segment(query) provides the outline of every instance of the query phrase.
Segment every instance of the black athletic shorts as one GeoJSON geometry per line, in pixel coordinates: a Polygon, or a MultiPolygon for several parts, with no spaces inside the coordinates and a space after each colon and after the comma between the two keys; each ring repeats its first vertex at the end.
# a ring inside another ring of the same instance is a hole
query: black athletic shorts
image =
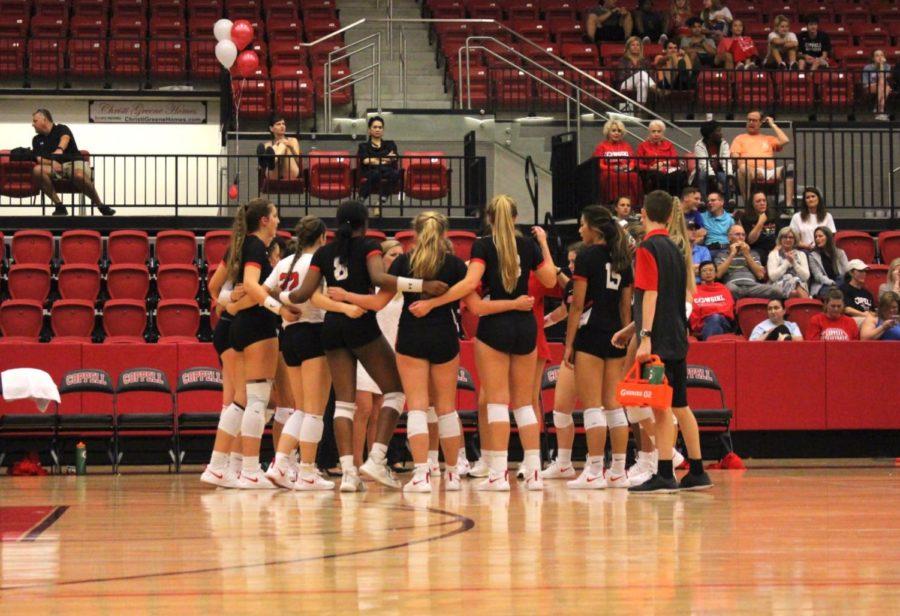
{"type": "Polygon", "coordinates": [[[592,327],[588,324],[578,329],[576,335],[574,342],[574,350],[577,352],[584,352],[603,359],[616,358],[623,358],[626,354],[626,349],[613,346],[611,342],[611,338],[615,332],[600,329],[592,327]]]}
{"type": "Polygon", "coordinates": [[[326,351],[342,348],[354,349],[365,345],[377,339],[382,334],[374,313],[369,311],[357,319],[352,319],[342,314],[329,312],[325,317],[321,337],[323,347],[326,351]]]}
{"type": "Polygon", "coordinates": [[[236,351],[241,352],[254,343],[277,336],[277,316],[263,307],[259,306],[243,310],[234,317],[230,331],[230,344],[236,351]]]}
{"type": "Polygon", "coordinates": [[[687,381],[686,359],[677,360],[663,359],[665,366],[665,374],[669,384],[673,391],[673,395],[672,404],[673,408],[688,407],[686,380],[687,381]]]}
{"type": "Polygon", "coordinates": [[[223,313],[220,317],[217,323],[214,331],[212,340],[214,348],[220,357],[223,353],[232,348],[230,340],[230,330],[233,319],[231,315],[227,313],[223,313]]]}
{"type": "Polygon", "coordinates": [[[458,331],[453,323],[430,323],[426,320],[414,320],[405,322],[401,320],[396,343],[396,352],[403,355],[426,360],[432,364],[442,364],[452,360],[459,354],[459,338],[458,331]]]}
{"type": "Polygon", "coordinates": [[[477,339],[500,352],[517,355],[527,355],[536,349],[537,325],[532,312],[518,311],[512,311],[493,315],[488,315],[480,318],[476,335],[477,339]]]}
{"type": "Polygon", "coordinates": [[[323,323],[295,323],[285,328],[279,336],[280,350],[287,366],[292,367],[298,367],[305,361],[324,356],[321,336],[323,323]]]}

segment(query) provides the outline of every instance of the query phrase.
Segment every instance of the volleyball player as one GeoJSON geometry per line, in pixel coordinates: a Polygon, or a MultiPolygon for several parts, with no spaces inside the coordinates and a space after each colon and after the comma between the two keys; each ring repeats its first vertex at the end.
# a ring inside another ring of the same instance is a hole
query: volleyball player
{"type": "MultiPolygon", "coordinates": [[[[524,465],[526,490],[542,490],[539,433],[539,427],[531,401],[536,349],[536,324],[532,313],[511,310],[479,318],[475,345],[476,363],[487,406],[487,415],[493,450],[488,478],[476,487],[482,490],[508,491],[507,456],[510,429],[509,410],[511,405],[525,453],[524,465]]],[[[495,299],[513,300],[527,292],[529,272],[535,271],[541,284],[548,288],[556,285],[556,272],[549,254],[543,254],[533,239],[520,237],[515,230],[517,211],[514,201],[506,195],[498,195],[490,203],[485,211],[492,235],[480,238],[474,243],[466,277],[444,295],[418,301],[409,308],[412,314],[421,318],[440,306],[465,298],[476,289],[480,281],[486,294],[495,299]]]]}
{"type": "MultiPolygon", "coordinates": [[[[280,353],[268,410],[274,409],[271,434],[273,450],[277,448],[281,433],[286,422],[294,410],[294,401],[283,353],[280,353]]],[[[283,238],[276,235],[269,245],[267,253],[269,257],[269,263],[274,268],[282,259],[294,255],[287,243],[283,238]]],[[[296,476],[297,468],[296,464],[292,458],[292,473],[296,476]]],[[[283,331],[283,325],[278,325],[279,340],[283,331]]],[[[270,468],[274,462],[270,462],[270,468]]]]}
{"type": "Polygon", "coordinates": [[[585,247],[576,258],[574,274],[573,301],[569,312],[564,361],[574,368],[578,396],[584,405],[584,424],[588,449],[587,462],[580,476],[567,484],[573,489],[628,488],[628,481],[625,467],[628,433],[628,424],[625,412],[615,399],[615,390],[622,376],[625,351],[611,344],[612,336],[629,320],[633,283],[627,236],[609,210],[602,206],[592,204],[582,211],[579,231],[585,247]],[[610,434],[612,449],[612,467],[604,474],[603,464],[607,427],[610,434]],[[586,306],[590,307],[590,315],[583,327],[579,327],[586,306]]]}
{"type": "MultiPolygon", "coordinates": [[[[360,361],[384,394],[384,407],[380,410],[376,439],[368,459],[359,470],[389,487],[401,487],[386,465],[387,446],[405,402],[393,352],[382,334],[374,314],[369,311],[358,319],[350,319],[344,315],[328,311],[324,320],[322,339],[332,378],[335,394],[335,433],[343,474],[341,491],[359,491],[364,489],[353,461],[352,440],[352,424],[355,411],[356,361],[360,361]]],[[[308,300],[324,278],[330,288],[339,287],[353,293],[367,294],[374,285],[394,293],[399,285],[401,290],[439,295],[448,289],[444,282],[395,277],[385,273],[378,241],[365,237],[368,215],[365,205],[357,201],[346,201],[337,210],[338,229],[335,241],[319,248],[313,256],[308,272],[300,287],[290,293],[290,300],[296,304],[308,300]]]]}

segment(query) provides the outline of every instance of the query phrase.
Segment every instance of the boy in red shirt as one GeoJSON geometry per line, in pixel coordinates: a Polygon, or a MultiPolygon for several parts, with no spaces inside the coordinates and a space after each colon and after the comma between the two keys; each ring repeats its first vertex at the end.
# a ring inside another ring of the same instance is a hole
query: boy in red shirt
{"type": "Polygon", "coordinates": [[[700,272],[701,284],[697,286],[693,296],[693,307],[690,317],[690,323],[691,331],[701,340],[705,340],[711,336],[731,332],[733,328],[734,312],[734,302],[733,297],[725,285],[716,281],[716,267],[712,261],[706,261],[700,264],[700,272]]]}
{"type": "Polygon", "coordinates": [[[840,341],[859,340],[859,331],[855,320],[851,317],[844,315],[844,295],[839,289],[833,288],[828,293],[823,313],[815,314],[811,319],[804,334],[804,340],[835,340],[840,341]]]}
{"type": "Polygon", "coordinates": [[[716,66],[723,66],[727,69],[741,68],[746,69],[755,67],[759,53],[752,38],[744,35],[744,26],[742,20],[734,20],[732,24],[732,36],[723,38],[719,43],[717,50],[716,61],[716,66]]]}

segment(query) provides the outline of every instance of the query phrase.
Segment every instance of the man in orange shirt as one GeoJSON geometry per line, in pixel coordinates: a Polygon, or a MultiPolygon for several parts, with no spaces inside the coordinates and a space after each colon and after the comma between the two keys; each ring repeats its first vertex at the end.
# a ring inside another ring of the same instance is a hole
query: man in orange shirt
{"type": "Polygon", "coordinates": [[[747,132],[738,136],[733,140],[730,152],[736,163],[739,188],[745,200],[749,204],[753,182],[772,184],[785,181],[785,201],[788,206],[793,206],[794,182],[792,169],[787,174],[784,167],[776,167],[774,159],[775,153],[781,150],[790,141],[788,136],[777,126],[772,118],[767,115],[764,120],[760,111],[750,111],[747,116],[747,132]],[[760,132],[763,122],[773,129],[775,136],[764,135],[760,132]]]}

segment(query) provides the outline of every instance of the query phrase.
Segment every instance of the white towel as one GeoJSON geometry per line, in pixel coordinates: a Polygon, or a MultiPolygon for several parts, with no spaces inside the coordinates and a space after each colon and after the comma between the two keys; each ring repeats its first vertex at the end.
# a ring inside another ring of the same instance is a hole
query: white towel
{"type": "Polygon", "coordinates": [[[56,385],[50,375],[46,372],[38,369],[24,368],[5,370],[0,373],[0,380],[2,380],[2,398],[8,401],[32,398],[40,411],[44,412],[51,401],[60,402],[60,395],[56,385]]]}

